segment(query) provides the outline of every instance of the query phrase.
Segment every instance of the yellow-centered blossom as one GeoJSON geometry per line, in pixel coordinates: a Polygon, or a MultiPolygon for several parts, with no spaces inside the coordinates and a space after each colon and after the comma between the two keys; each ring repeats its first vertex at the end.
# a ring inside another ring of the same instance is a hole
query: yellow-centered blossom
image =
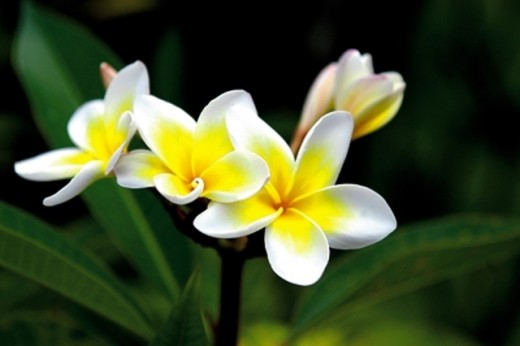
{"type": "Polygon", "coordinates": [[[94,181],[111,173],[112,169],[119,158],[127,149],[128,144],[136,130],[132,122],[132,112],[133,102],[137,95],[149,93],[149,78],[146,68],[142,62],[138,61],[125,67],[114,76],[107,89],[103,100],[92,100],[79,107],[72,116],[67,127],[69,136],[75,147],[56,149],[15,163],[15,170],[17,174],[29,180],[42,181],[48,181],[72,178],[69,183],[56,193],[44,199],[43,204],[47,206],[53,206],[64,202],[78,195],[94,181]]]}
{"type": "Polygon", "coordinates": [[[117,180],[122,187],[137,188],[155,187],[157,191],[172,203],[180,205],[190,203],[200,197],[226,203],[248,198],[262,188],[269,177],[267,164],[256,154],[243,150],[235,150],[228,134],[225,120],[230,114],[248,117],[256,116],[256,110],[249,94],[243,91],[231,91],[221,95],[212,101],[204,108],[197,121],[181,109],[172,104],[149,95],[140,96],[135,103],[134,119],[141,137],[150,150],[146,149],[135,150],[123,156],[115,168],[117,180]]]}
{"type": "Polygon", "coordinates": [[[320,278],[329,260],[329,247],[337,249],[357,249],[381,240],[396,228],[396,220],[389,206],[381,196],[366,187],[348,184],[334,185],[344,162],[350,142],[354,121],[348,112],[336,111],[324,116],[314,125],[305,138],[296,159],[287,144],[274,130],[259,117],[230,114],[227,119],[229,132],[235,146],[257,153],[267,162],[271,173],[271,179],[260,192],[247,200],[234,203],[211,202],[206,210],[197,216],[194,222],[195,227],[207,235],[219,238],[232,238],[246,236],[265,227],[265,246],[270,265],[279,276],[290,282],[301,285],[310,285],[320,278]]]}

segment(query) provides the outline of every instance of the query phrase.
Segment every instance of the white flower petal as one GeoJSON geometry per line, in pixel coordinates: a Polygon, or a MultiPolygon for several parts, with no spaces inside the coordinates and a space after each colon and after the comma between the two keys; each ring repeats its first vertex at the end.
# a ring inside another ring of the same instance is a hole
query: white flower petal
{"type": "Polygon", "coordinates": [[[387,203],[380,195],[368,188],[358,185],[342,184],[320,190],[295,202],[293,206],[316,222],[324,232],[332,248],[341,249],[355,249],[364,247],[381,240],[391,233],[397,226],[395,216],[387,203]]]}
{"type": "Polygon", "coordinates": [[[385,77],[389,79],[393,82],[394,86],[394,90],[402,87],[406,84],[405,83],[401,74],[397,72],[391,71],[387,71],[389,72],[385,72],[378,74],[385,77]]]}
{"type": "Polygon", "coordinates": [[[259,191],[265,184],[269,178],[269,170],[265,161],[255,154],[244,150],[236,150],[225,155],[214,163],[205,171],[200,176],[204,182],[205,188],[203,196],[214,201],[226,203],[234,202],[248,198],[259,191]]]}
{"type": "Polygon", "coordinates": [[[193,134],[196,124],[195,120],[180,108],[173,105],[156,97],[148,95],[142,95],[135,100],[133,118],[137,126],[139,132],[143,140],[150,149],[161,158],[161,159],[170,169],[175,174],[187,180],[191,180],[192,172],[191,164],[193,141],[193,134]]]}
{"type": "Polygon", "coordinates": [[[204,183],[201,178],[197,178],[190,184],[175,175],[168,173],[163,173],[154,177],[154,184],[159,193],[171,202],[178,205],[182,205],[190,203],[200,197],[204,189],[204,183]]]}
{"type": "Polygon", "coordinates": [[[374,73],[371,56],[370,54],[361,55],[358,50],[349,49],[341,56],[338,62],[338,67],[336,76],[336,80],[334,88],[336,94],[344,94],[344,90],[350,87],[351,84],[357,80],[371,75],[374,73]]]}
{"type": "Polygon", "coordinates": [[[121,156],[126,150],[137,130],[136,126],[132,119],[132,116],[130,112],[126,112],[120,118],[117,131],[124,136],[124,140],[114,152],[111,157],[108,163],[105,172],[106,176],[113,170],[118,161],[121,156]]]}
{"type": "Polygon", "coordinates": [[[49,181],[62,179],[72,177],[78,173],[87,162],[93,159],[91,156],[76,148],[64,148],[47,152],[15,163],[14,167],[17,174],[26,179],[36,181],[49,181]]]}
{"type": "Polygon", "coordinates": [[[74,177],[71,181],[56,193],[44,199],[43,204],[46,206],[54,206],[65,202],[77,196],[89,186],[93,182],[103,176],[103,162],[99,161],[91,161],[86,164],[83,167],[74,177]]]}
{"type": "Polygon", "coordinates": [[[241,117],[256,117],[257,115],[255,107],[250,94],[242,90],[234,90],[222,94],[210,102],[202,111],[198,119],[194,134],[194,148],[193,159],[194,171],[199,174],[220,158],[234,149],[227,130],[225,118],[231,112],[235,112],[241,117]]]}
{"type": "Polygon", "coordinates": [[[294,157],[292,152],[288,145],[280,135],[259,117],[251,116],[243,116],[239,113],[231,112],[227,116],[227,125],[232,142],[237,149],[242,149],[251,151],[264,159],[269,167],[271,174],[270,182],[279,191],[284,191],[291,177],[292,171],[294,167],[294,157]]]}
{"type": "Polygon", "coordinates": [[[108,129],[114,129],[117,125],[119,118],[124,112],[132,110],[132,106],[135,99],[138,95],[145,94],[149,94],[149,79],[146,67],[142,62],[138,61],[126,66],[118,72],[109,85],[104,98],[106,111],[105,118],[108,129]]]}
{"type": "Polygon", "coordinates": [[[382,75],[371,75],[371,76],[359,79],[351,84],[341,92],[336,94],[335,107],[339,110],[343,110],[351,112],[357,121],[358,114],[363,110],[363,109],[377,100],[390,94],[394,91],[393,81],[389,78],[382,75]]]}
{"type": "Polygon", "coordinates": [[[294,185],[291,192],[292,197],[300,196],[331,185],[335,183],[345,160],[349,146],[354,123],[350,114],[342,111],[336,111],[323,116],[310,130],[304,140],[298,154],[296,161],[294,180],[294,185]]]}
{"type": "Polygon", "coordinates": [[[114,169],[118,184],[127,188],[144,188],[154,186],[154,177],[160,174],[169,172],[169,170],[155,154],[148,150],[136,150],[122,156],[114,169]]]}
{"type": "Polygon", "coordinates": [[[231,90],[220,95],[216,98],[209,102],[207,106],[202,111],[197,121],[200,126],[201,127],[196,130],[204,132],[204,128],[207,126],[212,127],[214,123],[221,124],[224,120],[227,113],[233,109],[243,116],[257,116],[256,108],[250,94],[243,90],[231,90]]]}
{"type": "Polygon", "coordinates": [[[105,110],[104,104],[102,100],[93,100],[85,103],[78,108],[73,114],[67,125],[67,130],[70,138],[75,145],[84,150],[94,153],[105,153],[109,150],[106,144],[106,138],[103,118],[105,110]]]}
{"type": "Polygon", "coordinates": [[[379,129],[393,119],[400,107],[403,99],[403,94],[405,86],[404,83],[400,83],[390,94],[380,95],[379,99],[373,100],[371,104],[366,105],[356,116],[356,125],[353,133],[352,138],[356,139],[379,129]]]}
{"type": "Polygon", "coordinates": [[[218,238],[234,238],[248,235],[257,231],[272,223],[281,213],[282,209],[277,210],[273,208],[271,200],[268,194],[264,191],[247,200],[234,203],[224,203],[210,202],[206,210],[197,216],[194,221],[194,225],[198,230],[207,235],[218,238]]]}
{"type": "Polygon", "coordinates": [[[275,273],[284,279],[292,283],[300,285],[310,285],[316,282],[321,276],[324,271],[329,260],[329,248],[326,237],[316,224],[304,215],[290,209],[283,214],[272,224],[266,227],[265,236],[265,243],[268,260],[275,273]]]}
{"type": "Polygon", "coordinates": [[[320,72],[311,86],[305,100],[300,120],[299,127],[307,130],[316,122],[318,118],[325,114],[332,108],[333,94],[333,87],[335,82],[335,78],[337,70],[337,63],[332,63],[328,65],[320,72]]]}

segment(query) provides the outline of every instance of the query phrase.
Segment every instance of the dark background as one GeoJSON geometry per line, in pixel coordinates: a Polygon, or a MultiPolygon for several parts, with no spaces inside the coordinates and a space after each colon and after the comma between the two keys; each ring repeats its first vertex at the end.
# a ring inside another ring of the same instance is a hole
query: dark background
{"type": "MultiPolygon", "coordinates": [[[[211,5],[195,2],[144,1],[39,1],[41,4],[81,23],[107,44],[127,63],[140,59],[151,69],[161,58],[161,44],[172,38],[180,48],[174,58],[181,68],[175,76],[151,76],[152,92],[158,83],[171,84],[171,92],[163,97],[183,107],[195,117],[211,99],[228,90],[238,88],[250,91],[261,114],[288,139],[297,120],[307,91],[318,72],[328,63],[337,60],[346,49],[353,48],[372,55],[376,73],[393,70],[401,73],[407,83],[403,104],[395,119],[380,131],[352,143],[340,181],[369,186],[387,198],[401,224],[448,213],[472,211],[515,213],[520,209],[518,149],[519,137],[515,123],[520,105],[519,5],[513,1],[423,1],[411,3],[351,1],[322,1],[296,7],[272,1],[211,5]]],[[[13,1],[0,3],[0,72],[3,88],[0,105],[0,152],[2,181],[1,198],[60,223],[66,210],[76,214],[80,199],[56,208],[40,207],[41,200],[62,186],[64,182],[38,183],[23,181],[12,172],[12,162],[48,150],[33,123],[28,103],[10,64],[10,49],[18,20],[19,2],[13,1]]]]}
{"type": "MultiPolygon", "coordinates": [[[[382,129],[352,143],[339,181],[369,186],[386,198],[401,225],[449,214],[472,212],[517,216],[520,210],[520,137],[517,124],[520,108],[520,2],[512,0],[431,0],[412,2],[325,1],[290,6],[278,1],[244,2],[237,4],[135,0],[131,1],[40,1],[36,2],[82,24],[114,50],[126,64],[140,59],[150,68],[152,92],[160,90],[160,96],[181,106],[195,117],[210,100],[230,89],[244,89],[252,94],[259,113],[286,137],[290,138],[309,87],[320,70],[351,47],[372,54],[375,72],[398,71],[407,83],[403,104],[395,119],[382,129]],[[165,56],[182,68],[170,75],[154,75],[154,66],[164,63],[165,56]],[[179,49],[173,57],[162,53],[169,42],[179,49]]],[[[53,223],[65,223],[86,212],[80,197],[52,209],[41,206],[42,199],[58,190],[65,182],[30,182],[16,176],[13,171],[13,162],[49,150],[33,121],[29,104],[11,65],[11,49],[18,21],[19,1],[2,1],[0,5],[0,166],[0,199],[21,207],[53,223]]],[[[505,320],[489,320],[478,331],[483,342],[501,340],[505,320]]],[[[514,319],[518,311],[502,305],[501,317],[514,319]]]]}

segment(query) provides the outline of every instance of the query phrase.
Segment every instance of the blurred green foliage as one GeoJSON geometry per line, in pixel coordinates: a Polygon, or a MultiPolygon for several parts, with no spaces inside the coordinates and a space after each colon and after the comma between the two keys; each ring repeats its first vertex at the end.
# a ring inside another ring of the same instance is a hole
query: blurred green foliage
{"type": "MultiPolygon", "coordinates": [[[[517,345],[520,341],[520,315],[517,224],[510,227],[511,238],[494,238],[492,234],[500,228],[488,220],[515,220],[520,211],[520,140],[515,125],[520,109],[520,5],[512,0],[429,0],[408,5],[328,1],[302,6],[299,17],[269,1],[250,3],[248,11],[214,4],[203,10],[193,3],[181,8],[169,1],[134,1],[122,7],[123,1],[34,1],[77,23],[118,56],[113,58],[116,65],[143,59],[151,71],[152,92],[187,109],[190,114],[197,115],[205,104],[223,91],[239,87],[251,92],[261,115],[289,140],[308,88],[318,71],[349,47],[372,54],[376,71],[399,70],[407,83],[403,105],[395,119],[380,131],[352,143],[340,181],[369,186],[387,199],[401,225],[388,241],[366,250],[332,254],[332,264],[318,285],[303,289],[283,282],[274,275],[263,257],[246,264],[242,313],[243,345],[272,345],[289,338],[306,319],[305,308],[322,309],[320,319],[333,312],[325,324],[301,327],[301,338],[292,337],[295,345],[328,344],[377,345],[517,345]],[[447,226],[445,246],[432,257],[426,242],[401,258],[393,244],[410,232],[434,232],[428,219],[467,212],[498,217],[455,218],[458,227],[447,226]],[[435,259],[437,267],[414,266],[435,259]],[[366,285],[354,280],[355,274],[367,280],[366,285]],[[479,236],[490,238],[478,245],[479,236]],[[224,14],[231,9],[242,15],[224,14]]],[[[129,287],[130,294],[146,299],[145,313],[157,329],[175,303],[141,275],[151,264],[140,265],[108,232],[110,220],[99,223],[99,213],[90,214],[97,202],[77,199],[57,208],[43,208],[40,201],[63,184],[26,182],[13,174],[12,165],[17,160],[45,151],[51,143],[33,117],[36,110],[13,69],[12,49],[22,7],[15,1],[0,3],[0,78],[6,88],[0,98],[0,199],[21,208],[58,227],[68,241],[78,242],[101,260],[129,287]]],[[[142,341],[55,293],[4,269],[0,273],[0,342],[12,345],[85,345],[142,344],[142,341]]],[[[200,298],[206,317],[215,318],[218,308],[218,256],[212,251],[187,242],[186,266],[175,270],[175,281],[184,286],[193,267],[200,267],[200,288],[191,281],[183,295],[185,302],[200,298]]],[[[54,106],[64,108],[55,132],[65,134],[64,121],[83,98],[102,97],[102,85],[97,83],[97,61],[90,61],[90,51],[79,54],[40,62],[58,66],[83,65],[82,76],[77,68],[58,77],[49,76],[49,85],[70,85],[71,79],[89,80],[81,97],[62,94],[63,102],[54,106]]],[[[166,263],[178,263],[179,253],[167,254],[169,243],[154,247],[166,263]]],[[[66,43],[71,52],[81,51],[80,40],[66,43]]],[[[29,42],[28,49],[36,49],[45,42],[29,42]]],[[[42,56],[26,57],[34,65],[42,56]]],[[[121,242],[137,246],[136,238],[121,242]]],[[[51,31],[55,29],[52,19],[45,28],[51,31]]],[[[166,339],[179,330],[166,330],[166,339]]],[[[173,314],[170,321],[182,318],[173,314]]]]}

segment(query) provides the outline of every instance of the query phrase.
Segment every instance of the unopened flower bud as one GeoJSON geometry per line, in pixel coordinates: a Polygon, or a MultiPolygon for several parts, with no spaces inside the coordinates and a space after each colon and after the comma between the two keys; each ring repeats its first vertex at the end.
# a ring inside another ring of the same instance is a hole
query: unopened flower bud
{"type": "Polygon", "coordinates": [[[401,75],[396,72],[386,72],[378,74],[374,74],[371,55],[367,54],[361,55],[358,50],[348,49],[340,58],[338,62],[331,63],[320,72],[311,87],[305,101],[300,122],[294,136],[292,147],[293,151],[297,151],[303,138],[313,124],[330,110],[341,110],[350,112],[354,118],[355,124],[352,139],[355,139],[375,131],[390,121],[396,114],[402,102],[405,84],[401,75]]]}

